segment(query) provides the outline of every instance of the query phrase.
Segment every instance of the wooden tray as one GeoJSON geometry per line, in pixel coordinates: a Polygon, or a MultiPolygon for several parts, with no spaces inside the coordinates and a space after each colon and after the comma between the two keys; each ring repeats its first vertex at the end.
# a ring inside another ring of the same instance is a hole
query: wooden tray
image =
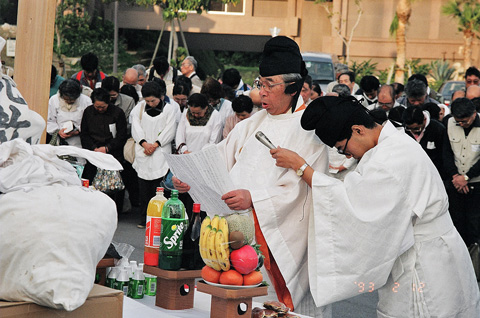
{"type": "Polygon", "coordinates": [[[235,290],[209,285],[202,281],[197,283],[197,290],[212,295],[210,318],[221,318],[251,317],[252,307],[252,298],[254,297],[268,295],[268,288],[265,286],[256,287],[247,289],[241,289],[235,290]],[[241,305],[246,305],[246,310],[242,310],[241,305]]]}
{"type": "Polygon", "coordinates": [[[146,265],[144,267],[144,273],[146,273],[157,276],[157,288],[155,305],[159,307],[171,310],[180,310],[193,308],[194,304],[195,283],[195,279],[201,277],[201,270],[191,270],[169,271],[146,265]]]}

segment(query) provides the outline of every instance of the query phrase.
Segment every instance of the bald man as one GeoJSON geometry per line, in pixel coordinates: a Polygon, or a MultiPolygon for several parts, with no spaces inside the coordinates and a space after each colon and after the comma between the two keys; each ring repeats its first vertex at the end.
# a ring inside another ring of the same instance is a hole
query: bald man
{"type": "Polygon", "coordinates": [[[474,85],[472,85],[467,88],[465,97],[471,100],[475,98],[480,97],[480,86],[474,85]]]}
{"type": "Polygon", "coordinates": [[[120,86],[121,88],[124,84],[128,84],[131,85],[135,88],[140,99],[142,99],[142,97],[141,90],[142,86],[138,85],[138,81],[139,77],[138,72],[136,69],[132,68],[127,68],[129,69],[126,69],[122,77],[122,81],[120,86]]]}
{"type": "Polygon", "coordinates": [[[398,106],[402,106],[395,99],[395,91],[392,85],[382,85],[379,90],[378,94],[378,98],[375,109],[376,108],[380,108],[386,111],[387,115],[388,115],[390,110],[394,107],[398,106]]]}

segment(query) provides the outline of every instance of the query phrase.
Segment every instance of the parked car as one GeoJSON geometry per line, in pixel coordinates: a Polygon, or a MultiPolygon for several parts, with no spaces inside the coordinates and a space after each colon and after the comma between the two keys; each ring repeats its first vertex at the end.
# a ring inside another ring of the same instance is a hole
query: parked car
{"type": "Polygon", "coordinates": [[[444,101],[444,104],[448,106],[451,104],[451,100],[452,94],[456,91],[461,90],[465,90],[465,82],[463,81],[446,81],[441,87],[439,91],[439,92],[442,96],[444,101]]]}
{"type": "Polygon", "coordinates": [[[326,53],[315,53],[307,52],[302,54],[302,56],[309,74],[313,80],[319,80],[322,91],[326,91],[327,85],[331,82],[335,80],[335,73],[333,60],[331,55],[326,53]]]}

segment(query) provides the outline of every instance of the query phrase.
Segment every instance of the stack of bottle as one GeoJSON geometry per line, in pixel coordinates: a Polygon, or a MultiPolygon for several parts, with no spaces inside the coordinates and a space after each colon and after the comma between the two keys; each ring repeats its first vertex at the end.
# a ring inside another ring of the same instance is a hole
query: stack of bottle
{"type": "Polygon", "coordinates": [[[130,261],[130,263],[114,267],[112,267],[107,277],[106,286],[114,289],[121,290],[127,296],[134,299],[141,299],[145,295],[155,296],[156,292],[156,278],[155,276],[143,273],[143,262],[137,265],[136,261],[130,261]]]}

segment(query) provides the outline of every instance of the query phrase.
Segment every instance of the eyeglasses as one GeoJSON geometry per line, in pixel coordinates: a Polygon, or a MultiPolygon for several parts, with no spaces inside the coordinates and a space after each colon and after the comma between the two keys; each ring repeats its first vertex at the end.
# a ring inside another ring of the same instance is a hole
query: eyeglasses
{"type": "Polygon", "coordinates": [[[347,139],[345,145],[343,148],[337,148],[337,153],[341,155],[350,155],[350,154],[346,152],[347,146],[349,141],[351,137],[351,136],[348,138],[347,139]]]}
{"type": "Polygon", "coordinates": [[[394,104],[393,100],[392,102],[386,103],[377,102],[379,107],[389,107],[389,108],[394,104]]]}
{"type": "Polygon", "coordinates": [[[422,131],[423,129],[423,127],[412,128],[408,128],[408,127],[404,129],[407,131],[409,131],[413,133],[418,133],[422,131]]]}
{"type": "Polygon", "coordinates": [[[261,89],[263,88],[266,92],[271,92],[272,88],[275,86],[283,84],[290,84],[293,82],[281,82],[272,84],[268,82],[263,82],[259,80],[255,80],[253,84],[254,88],[261,89]]]}
{"type": "Polygon", "coordinates": [[[476,113],[475,113],[470,116],[470,117],[466,119],[458,120],[455,118],[454,117],[457,126],[460,126],[461,124],[465,125],[469,125],[471,120],[472,120],[472,116],[474,119],[474,114],[476,117],[476,113]]]}

